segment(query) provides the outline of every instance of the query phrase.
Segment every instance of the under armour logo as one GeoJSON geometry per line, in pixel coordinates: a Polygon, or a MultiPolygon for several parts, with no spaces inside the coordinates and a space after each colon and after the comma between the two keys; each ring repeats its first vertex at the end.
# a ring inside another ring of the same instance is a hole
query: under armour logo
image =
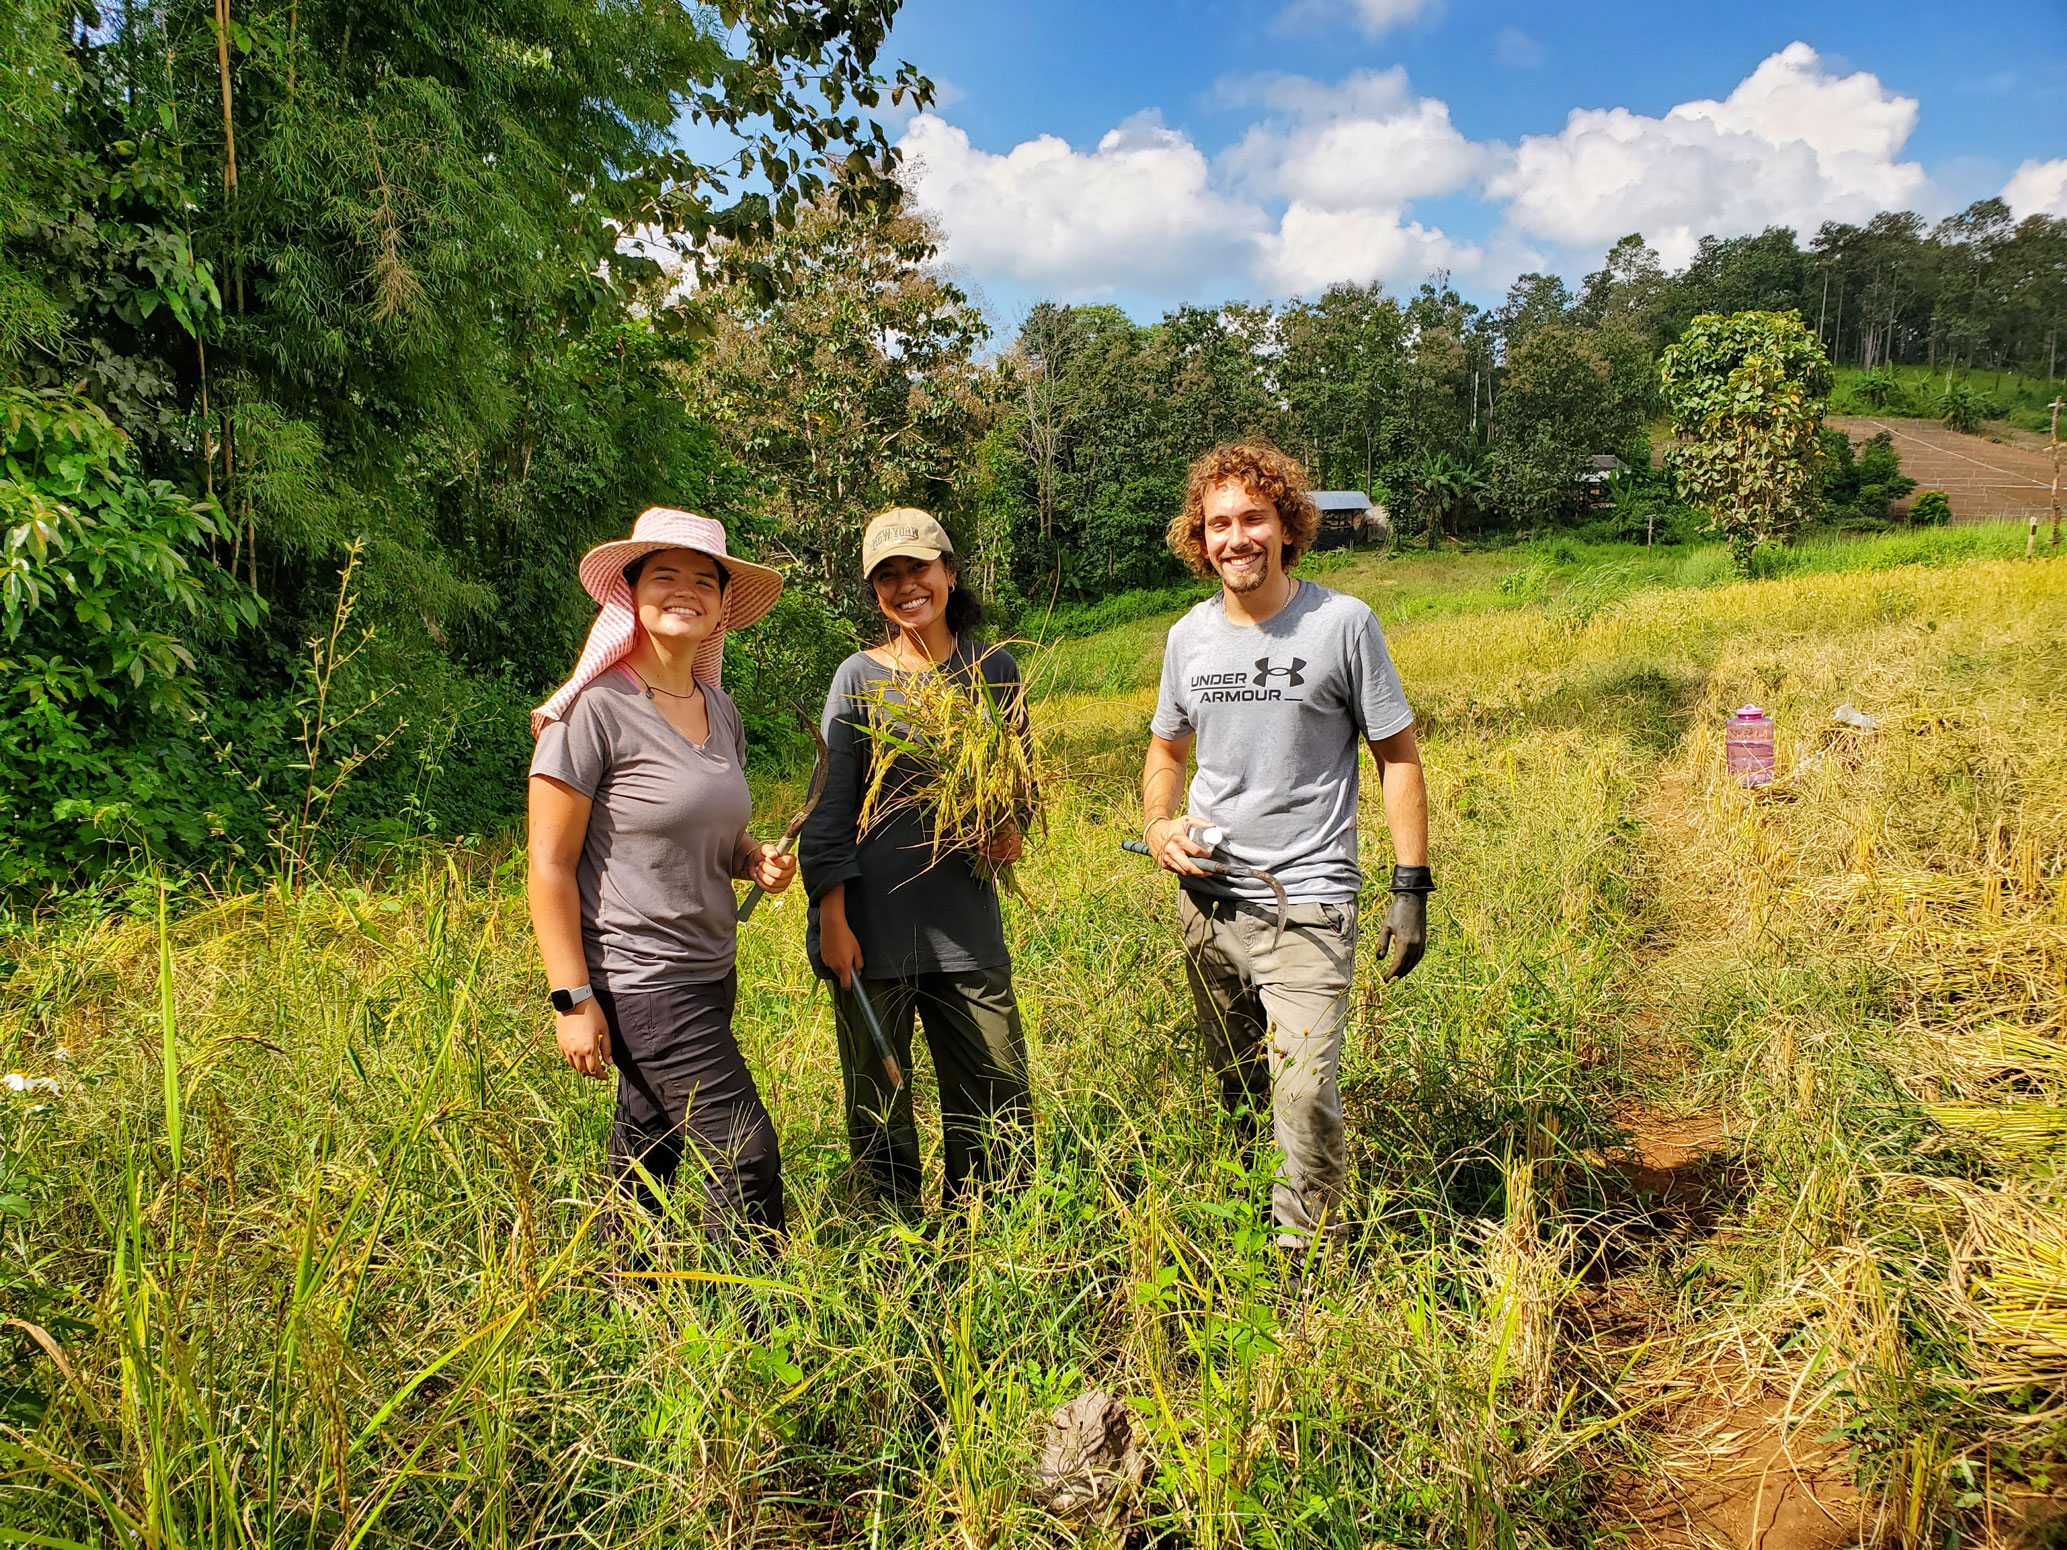
{"type": "Polygon", "coordinates": [[[1259,687],[1266,685],[1273,676],[1282,676],[1286,678],[1288,687],[1300,687],[1304,682],[1302,670],[1306,664],[1305,659],[1294,657],[1290,667],[1272,667],[1267,657],[1255,661],[1255,672],[1253,683],[1259,687]]]}

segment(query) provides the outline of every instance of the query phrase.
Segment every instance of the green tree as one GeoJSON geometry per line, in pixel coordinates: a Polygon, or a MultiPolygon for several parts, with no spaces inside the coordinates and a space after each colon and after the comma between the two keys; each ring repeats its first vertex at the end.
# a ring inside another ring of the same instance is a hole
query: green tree
{"type": "Polygon", "coordinates": [[[936,237],[922,216],[900,207],[855,218],[830,194],[802,210],[793,227],[743,245],[748,264],[790,277],[773,295],[739,280],[708,298],[718,323],[714,347],[682,376],[693,403],[718,426],[729,452],[768,484],[782,542],[840,596],[849,596],[865,518],[887,504],[916,504],[954,520],[957,484],[991,415],[986,388],[972,357],[989,332],[973,304],[932,267],[936,237]]]}
{"type": "Polygon", "coordinates": [[[209,561],[218,515],[211,503],[190,500],[166,482],[139,477],[131,443],[97,406],[65,390],[0,389],[0,890],[49,886],[101,850],[110,828],[186,859],[208,834],[208,794],[225,795],[225,782],[198,768],[187,723],[197,703],[196,648],[259,623],[258,601],[209,561]]]}
{"type": "Polygon", "coordinates": [[[1805,304],[1809,282],[1808,257],[1801,251],[1794,231],[1777,225],[1754,235],[1725,238],[1705,236],[1700,239],[1694,259],[1671,283],[1671,313],[1680,333],[1691,319],[1702,314],[1792,310],[1805,304]]]}
{"type": "Polygon", "coordinates": [[[1636,233],[1620,239],[1606,254],[1602,268],[1586,277],[1574,312],[1579,320],[1592,327],[1619,323],[1656,350],[1662,343],[1667,312],[1672,302],[1672,281],[1665,275],[1658,254],[1636,233]]]}
{"type": "Polygon", "coordinates": [[[1500,336],[1511,353],[1544,328],[1564,324],[1573,311],[1574,300],[1562,279],[1554,275],[1527,273],[1519,277],[1511,286],[1495,319],[1500,336]]]}
{"type": "Polygon", "coordinates": [[[1411,477],[1412,505],[1424,521],[1426,547],[1433,553],[1444,535],[1446,518],[1461,505],[1474,488],[1474,477],[1469,467],[1447,453],[1436,452],[1423,455],[1413,466],[1411,477]]]}
{"type": "Polygon", "coordinates": [[[1378,286],[1332,286],[1316,301],[1287,303],[1276,318],[1278,350],[1272,365],[1272,379],[1285,404],[1288,444],[1303,453],[1317,486],[1373,491],[1382,484],[1382,470],[1398,460],[1398,414],[1405,363],[1406,319],[1399,305],[1378,286]]]}
{"type": "Polygon", "coordinates": [[[1728,316],[1713,314],[1696,317],[1662,359],[1662,383],[1676,433],[1685,439],[1674,455],[1675,475],[1686,497],[1709,512],[1712,527],[1724,535],[1734,564],[1743,569],[1756,544],[1788,541],[1814,509],[1819,489],[1822,411],[1831,385],[1827,357],[1797,313],[1742,312],[1728,316]]]}
{"type": "Polygon", "coordinates": [[[906,67],[890,82],[874,74],[893,0],[753,0],[724,10],[557,0],[522,7],[458,0],[430,12],[336,0],[181,1],[101,10],[30,0],[0,23],[0,224],[0,373],[32,389],[76,384],[130,436],[133,471],[217,512],[189,559],[263,596],[268,610],[235,652],[198,652],[197,679],[219,717],[241,716],[240,757],[290,717],[301,644],[329,615],[346,546],[365,540],[354,585],[376,639],[358,666],[400,686],[415,726],[461,726],[443,766],[481,791],[478,816],[499,822],[521,786],[507,777],[525,706],[569,661],[592,609],[568,582],[571,557],[647,503],[687,504],[739,521],[748,490],[680,387],[711,320],[680,270],[773,293],[788,277],[753,246],[826,198],[856,218],[890,198],[896,157],[870,113],[888,96],[924,103],[931,89],[906,67]],[[732,136],[721,165],[684,152],[677,130],[686,118],[732,136]]]}

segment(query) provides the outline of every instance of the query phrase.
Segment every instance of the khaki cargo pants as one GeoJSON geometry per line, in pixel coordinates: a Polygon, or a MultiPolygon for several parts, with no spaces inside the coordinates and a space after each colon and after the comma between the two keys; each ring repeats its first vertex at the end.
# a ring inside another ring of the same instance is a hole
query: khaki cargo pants
{"type": "Polygon", "coordinates": [[[1282,1247],[1303,1248],[1312,1232],[1345,1233],[1341,1202],[1346,1188],[1346,1146],[1338,1076],[1353,979],[1357,925],[1355,902],[1292,904],[1281,940],[1273,947],[1276,907],[1241,903],[1184,889],[1180,891],[1180,923],[1207,1071],[1219,1080],[1223,1103],[1230,1112],[1271,1113],[1279,1160],[1272,1205],[1282,1247]]]}

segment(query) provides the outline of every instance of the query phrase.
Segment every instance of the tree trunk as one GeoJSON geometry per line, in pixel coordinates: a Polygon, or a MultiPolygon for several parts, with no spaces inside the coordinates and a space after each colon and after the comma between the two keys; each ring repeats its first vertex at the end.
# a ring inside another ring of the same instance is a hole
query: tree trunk
{"type": "Polygon", "coordinates": [[[232,93],[229,57],[229,27],[228,0],[215,0],[215,26],[225,141],[224,148],[224,182],[226,194],[233,194],[238,186],[232,117],[232,93]]]}

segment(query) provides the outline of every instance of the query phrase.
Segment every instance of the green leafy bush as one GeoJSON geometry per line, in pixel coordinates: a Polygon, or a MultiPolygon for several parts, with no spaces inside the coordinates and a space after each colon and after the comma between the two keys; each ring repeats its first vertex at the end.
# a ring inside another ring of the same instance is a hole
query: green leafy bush
{"type": "Polygon", "coordinates": [[[231,794],[209,769],[193,734],[195,641],[222,639],[259,619],[262,605],[213,561],[216,508],[135,473],[129,440],[98,407],[67,390],[0,389],[0,776],[0,891],[45,888],[105,854],[112,837],[140,840],[160,851],[198,846],[219,823],[209,797],[231,794]]]}
{"type": "Polygon", "coordinates": [[[1825,519],[1841,531],[1882,531],[1886,528],[1890,503],[1914,490],[1915,481],[1902,473],[1891,433],[1882,430],[1855,449],[1847,433],[1827,426],[1819,433],[1823,455],[1822,488],[1825,519]]]}
{"type": "Polygon", "coordinates": [[[1949,524],[1952,514],[1949,499],[1943,491],[1927,490],[1918,495],[1909,512],[1909,521],[1914,526],[1943,526],[1949,524]]]}
{"type": "Polygon", "coordinates": [[[1964,433],[1976,432],[1985,420],[2002,417],[2003,407],[1964,382],[1953,382],[1949,380],[1937,398],[1935,408],[1947,428],[1964,433]]]}
{"type": "Polygon", "coordinates": [[[1856,402],[1875,412],[1892,410],[1899,413],[1908,406],[1903,385],[1898,374],[1890,368],[1880,367],[1861,372],[1850,385],[1849,395],[1856,402]]]}
{"type": "Polygon", "coordinates": [[[771,766],[811,754],[812,742],[796,722],[792,709],[800,706],[813,721],[818,717],[823,690],[841,662],[862,643],[863,636],[850,619],[840,613],[826,583],[806,577],[801,567],[791,570],[782,593],[768,615],[750,629],[727,636],[724,686],[740,709],[747,736],[750,760],[757,766],[771,766]]]}

